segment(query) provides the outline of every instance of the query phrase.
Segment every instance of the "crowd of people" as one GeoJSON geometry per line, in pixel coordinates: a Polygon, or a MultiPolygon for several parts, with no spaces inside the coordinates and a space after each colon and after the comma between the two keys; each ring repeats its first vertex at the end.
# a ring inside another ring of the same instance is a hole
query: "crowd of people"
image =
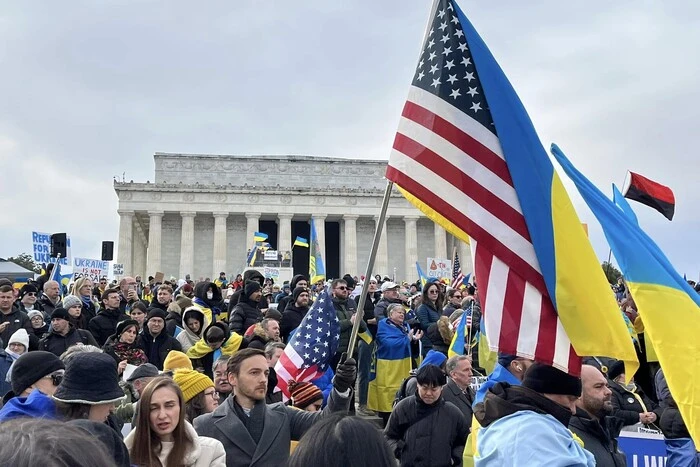
{"type": "Polygon", "coordinates": [[[36,465],[54,455],[67,465],[212,466],[340,465],[355,466],[543,465],[624,466],[628,463],[616,440],[622,430],[655,429],[664,434],[677,453],[700,462],[676,405],[648,344],[633,300],[622,281],[614,287],[624,318],[628,321],[642,365],[635,378],[627,378],[622,363],[600,356],[586,358],[579,378],[519,356],[499,354],[492,369],[475,344],[482,312],[476,282],[452,289],[446,281],[394,282],[389,277],[350,277],[312,283],[303,274],[279,285],[252,268],[229,281],[223,271],[216,280],[183,278],[164,280],[126,276],[117,281],[77,279],[66,292],[47,273],[16,290],[8,279],[0,279],[0,423],[0,465],[36,465]],[[340,329],[337,349],[324,374],[310,381],[288,381],[289,397],[283,397],[275,366],[323,288],[330,294],[340,329]],[[455,331],[466,313],[468,329],[456,355],[450,352],[455,331]],[[372,339],[358,339],[350,356],[352,329],[358,319],[360,331],[372,339]],[[364,284],[368,293],[359,311],[364,284]]]}

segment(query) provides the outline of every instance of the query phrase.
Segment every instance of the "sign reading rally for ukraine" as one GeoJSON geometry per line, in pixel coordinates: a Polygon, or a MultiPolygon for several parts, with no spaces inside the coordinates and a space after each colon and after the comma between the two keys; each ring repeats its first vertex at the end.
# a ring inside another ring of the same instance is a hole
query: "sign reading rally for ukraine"
{"type": "Polygon", "coordinates": [[[73,274],[74,280],[83,277],[89,277],[93,282],[98,281],[100,277],[107,276],[108,272],[109,262],[94,259],[82,258],[75,257],[73,263],[73,274]]]}
{"type": "MultiPolygon", "coordinates": [[[[32,231],[33,254],[33,258],[35,262],[40,264],[43,263],[47,264],[56,262],[56,258],[52,258],[50,255],[50,248],[51,242],[50,238],[51,234],[32,231]]],[[[71,255],[71,243],[70,238],[67,238],[67,253],[66,257],[60,259],[60,264],[63,266],[70,266],[69,262],[71,255]]]]}

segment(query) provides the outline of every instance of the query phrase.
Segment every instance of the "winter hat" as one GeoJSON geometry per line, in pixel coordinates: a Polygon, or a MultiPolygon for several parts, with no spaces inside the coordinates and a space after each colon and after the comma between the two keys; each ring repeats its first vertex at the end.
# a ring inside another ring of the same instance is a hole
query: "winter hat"
{"type": "Polygon", "coordinates": [[[244,289],[244,293],[246,297],[250,297],[251,294],[262,289],[261,285],[256,281],[247,281],[245,284],[244,289]]]}
{"type": "Polygon", "coordinates": [[[582,384],[580,379],[551,366],[538,363],[534,363],[526,372],[522,382],[522,386],[543,394],[547,394],[570,395],[580,397],[582,389],[582,384]]]}
{"type": "Polygon", "coordinates": [[[175,382],[181,389],[186,403],[200,393],[211,387],[215,387],[213,381],[206,375],[197,371],[184,369],[179,369],[174,372],[173,379],[175,382]]]}
{"type": "Polygon", "coordinates": [[[25,353],[28,349],[29,343],[29,336],[27,332],[24,328],[20,328],[15,332],[11,335],[8,341],[8,346],[13,343],[18,343],[23,345],[25,349],[25,353]]]}
{"type": "Polygon", "coordinates": [[[171,350],[166,357],[164,361],[163,367],[163,371],[172,371],[180,369],[184,369],[193,370],[192,362],[187,355],[179,351],[171,350]]]}
{"type": "Polygon", "coordinates": [[[32,293],[32,292],[36,294],[38,293],[38,289],[33,285],[28,283],[24,285],[23,285],[20,290],[20,299],[24,297],[27,293],[32,293]]]}
{"type": "Polygon", "coordinates": [[[503,367],[508,368],[511,363],[518,357],[515,355],[508,354],[504,353],[499,353],[497,363],[503,367]]]}
{"type": "Polygon", "coordinates": [[[63,300],[62,304],[65,309],[69,309],[74,306],[78,306],[78,305],[82,306],[82,302],[80,298],[74,295],[67,295],[63,300]]]}
{"type": "Polygon", "coordinates": [[[182,287],[181,289],[183,293],[193,293],[194,290],[191,284],[187,283],[185,283],[182,287]]]}
{"type": "Polygon", "coordinates": [[[157,367],[150,363],[145,363],[138,366],[132,373],[127,380],[128,383],[131,383],[140,378],[155,377],[159,375],[157,367]]]}
{"type": "Polygon", "coordinates": [[[30,320],[34,318],[32,317],[39,316],[42,318],[42,321],[44,317],[43,313],[37,310],[32,310],[27,313],[30,320]]]}
{"type": "Polygon", "coordinates": [[[607,377],[611,380],[613,380],[622,374],[625,373],[625,369],[624,362],[620,360],[613,363],[609,368],[607,373],[607,377]]]}
{"type": "Polygon", "coordinates": [[[119,322],[116,327],[116,333],[117,338],[126,331],[129,326],[135,326],[138,333],[138,331],[139,327],[138,322],[132,319],[128,319],[119,322]]]}
{"type": "Polygon", "coordinates": [[[28,397],[15,397],[9,400],[0,410],[0,423],[11,419],[27,417],[30,418],[45,418],[54,419],[58,418],[55,403],[50,397],[45,395],[38,389],[34,389],[28,397]]]}
{"type": "Polygon", "coordinates": [[[57,356],[52,353],[45,351],[36,350],[22,355],[14,362],[11,378],[12,388],[13,395],[19,395],[30,386],[42,378],[58,370],[66,368],[64,364],[57,356]]]}
{"type": "Polygon", "coordinates": [[[272,308],[268,308],[267,312],[265,313],[264,318],[268,319],[272,319],[277,321],[280,322],[282,318],[282,314],[278,309],[272,308]]]}
{"type": "Polygon", "coordinates": [[[302,292],[308,292],[307,288],[305,287],[297,287],[293,289],[292,296],[295,303],[298,298],[299,296],[302,292]]]}
{"type": "Polygon", "coordinates": [[[347,274],[343,276],[342,280],[344,280],[345,281],[347,285],[349,290],[353,290],[354,289],[356,284],[354,279],[351,275],[347,274]]]}
{"type": "Polygon", "coordinates": [[[58,307],[53,310],[53,311],[51,315],[51,319],[60,319],[69,320],[69,314],[66,308],[62,307],[58,307]]]}
{"type": "Polygon", "coordinates": [[[431,349],[426,355],[420,365],[421,367],[427,365],[434,365],[440,367],[447,359],[446,355],[441,352],[431,349]]]}
{"type": "Polygon", "coordinates": [[[166,312],[160,309],[156,308],[153,308],[148,312],[147,317],[147,321],[151,319],[152,318],[160,318],[164,320],[165,321],[167,314],[166,312]]]}
{"type": "MultiPolygon", "coordinates": [[[[175,300],[175,303],[179,306],[181,310],[185,310],[193,305],[193,304],[192,300],[188,297],[182,294],[179,294],[175,300]]],[[[191,285],[190,288],[191,290],[191,285]]]]}
{"type": "Polygon", "coordinates": [[[289,385],[290,389],[290,394],[293,406],[302,409],[307,407],[316,401],[323,400],[323,395],[320,389],[311,383],[309,382],[300,382],[298,383],[290,381],[289,385]]]}
{"type": "Polygon", "coordinates": [[[124,391],[119,387],[118,380],[117,365],[115,361],[110,355],[102,353],[85,352],[75,354],[68,362],[64,376],[54,395],[55,400],[66,403],[79,403],[91,405],[119,402],[124,396],[124,391]]]}

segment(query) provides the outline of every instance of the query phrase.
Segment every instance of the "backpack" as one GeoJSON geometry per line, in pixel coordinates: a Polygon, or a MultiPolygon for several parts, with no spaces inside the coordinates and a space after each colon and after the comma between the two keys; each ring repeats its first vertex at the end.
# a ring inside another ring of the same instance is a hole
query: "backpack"
{"type": "Polygon", "coordinates": [[[408,394],[408,390],[407,386],[409,381],[417,377],[414,375],[410,375],[402,381],[400,388],[396,391],[395,398],[392,404],[392,407],[395,407],[399,401],[413,394],[408,394]]]}

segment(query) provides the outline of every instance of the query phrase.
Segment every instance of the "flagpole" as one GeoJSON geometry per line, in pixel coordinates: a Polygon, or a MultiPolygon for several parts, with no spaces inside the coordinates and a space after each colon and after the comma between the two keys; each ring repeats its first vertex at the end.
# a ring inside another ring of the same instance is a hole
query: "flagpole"
{"type": "MultiPolygon", "coordinates": [[[[386,214],[393,186],[393,182],[387,180],[387,184],[380,212],[379,218],[376,224],[375,234],[366,269],[365,278],[357,308],[359,315],[364,309],[364,305],[366,301],[371,275],[372,274],[377,252],[379,246],[382,229],[386,218],[386,214]]],[[[347,354],[348,358],[352,356],[354,351],[362,316],[356,317],[352,329],[347,354]]]]}

